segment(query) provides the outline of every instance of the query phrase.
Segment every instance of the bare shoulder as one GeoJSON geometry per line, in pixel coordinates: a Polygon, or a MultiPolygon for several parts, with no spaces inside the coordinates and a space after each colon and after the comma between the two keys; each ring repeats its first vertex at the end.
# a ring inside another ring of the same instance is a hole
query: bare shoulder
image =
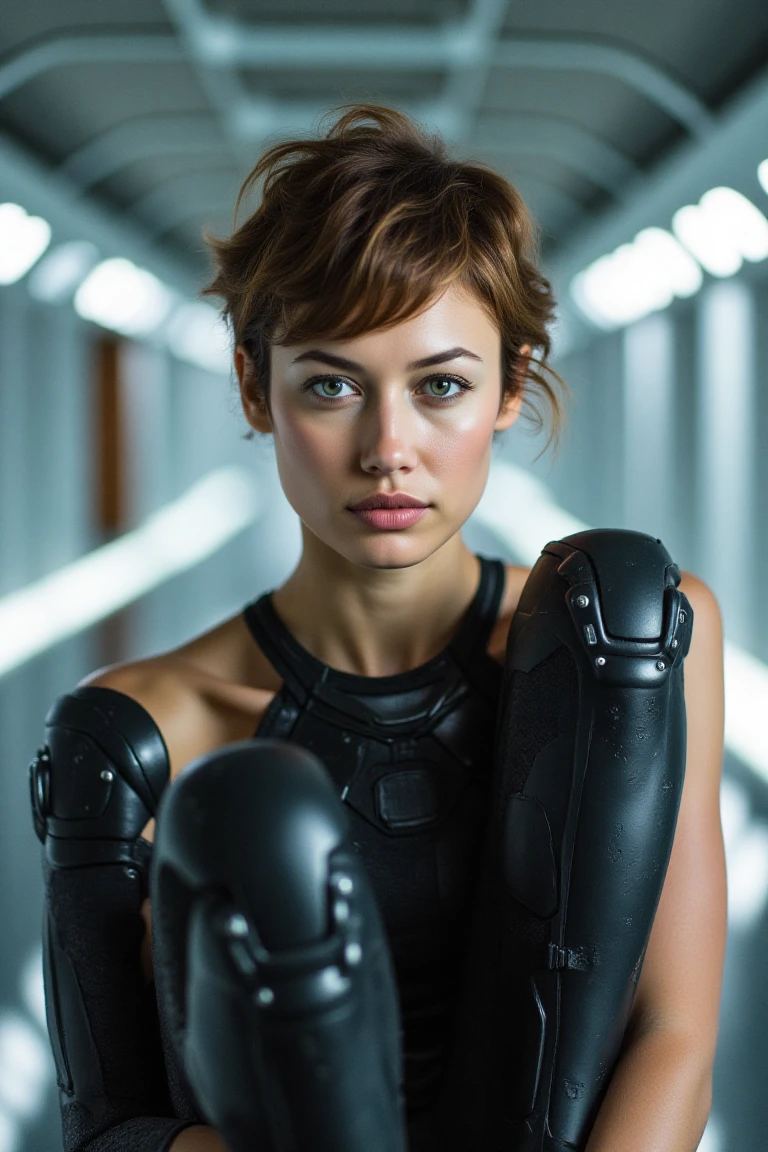
{"type": "Polygon", "coordinates": [[[247,632],[239,614],[173,649],[148,658],[108,666],[86,677],[80,684],[107,687],[129,695],[144,707],[158,726],[169,752],[171,779],[175,779],[190,761],[228,743],[251,736],[279,686],[280,681],[247,632]]]}
{"type": "Polygon", "coordinates": [[[679,588],[687,598],[693,610],[693,626],[690,647],[685,663],[685,696],[689,719],[693,717],[695,722],[692,731],[689,723],[689,739],[696,739],[698,732],[706,733],[707,744],[714,750],[714,755],[705,757],[711,764],[710,776],[719,779],[720,761],[717,749],[722,747],[722,734],[724,707],[724,644],[721,611],[715,594],[703,580],[689,572],[682,572],[679,588]]]}
{"type": "Polygon", "coordinates": [[[679,588],[688,599],[694,611],[695,627],[700,615],[702,620],[707,620],[707,628],[717,627],[721,625],[720,611],[717,599],[711,588],[699,577],[692,573],[682,570],[681,575],[681,580],[679,588]]]}

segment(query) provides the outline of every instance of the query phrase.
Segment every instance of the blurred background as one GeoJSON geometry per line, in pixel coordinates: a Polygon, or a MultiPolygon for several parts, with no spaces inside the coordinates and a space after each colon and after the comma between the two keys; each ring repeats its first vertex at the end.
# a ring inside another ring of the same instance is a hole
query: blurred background
{"type": "MultiPolygon", "coordinates": [[[[530,564],[546,542],[584,525],[634,528],[660,536],[678,563],[708,581],[719,599],[726,627],[727,721],[722,813],[729,868],[729,938],[712,1116],[700,1148],[706,1152],[760,1152],[766,1148],[768,992],[762,949],[768,939],[768,739],[760,722],[768,704],[768,498],[768,7],[763,0],[579,0],[323,0],[35,0],[5,0],[0,9],[0,1018],[0,1152],[52,1152],[61,1145],[52,1064],[44,1031],[40,963],[41,865],[29,811],[26,767],[42,738],[44,717],[54,698],[99,666],[161,651],[205,630],[287,576],[298,556],[299,527],[279,488],[270,442],[248,441],[217,313],[195,297],[209,274],[201,227],[227,234],[238,187],[262,150],[281,136],[316,131],[319,116],[337,103],[362,99],[392,104],[443,133],[455,155],[489,161],[517,185],[540,224],[543,264],[561,299],[553,364],[574,390],[567,437],[560,457],[535,459],[544,442],[515,426],[497,446],[488,490],[464,534],[475,549],[530,564]]],[[[686,942],[695,972],[698,942],[686,942]]]]}

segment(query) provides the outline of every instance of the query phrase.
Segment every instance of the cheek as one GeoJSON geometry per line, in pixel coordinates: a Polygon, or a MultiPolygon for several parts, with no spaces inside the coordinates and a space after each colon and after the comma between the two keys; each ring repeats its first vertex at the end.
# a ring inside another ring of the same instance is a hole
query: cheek
{"type": "Polygon", "coordinates": [[[294,419],[288,421],[281,421],[275,443],[277,461],[280,478],[287,497],[295,507],[294,495],[304,504],[311,503],[312,492],[319,492],[329,479],[343,465],[344,453],[339,441],[339,430],[332,427],[330,420],[324,429],[321,422],[305,422],[294,419]]]}
{"type": "Polygon", "coordinates": [[[483,478],[482,466],[489,457],[492,443],[493,419],[482,413],[477,413],[460,420],[452,421],[451,426],[441,430],[434,436],[431,453],[435,470],[442,475],[469,477],[477,475],[479,480],[483,478]]]}

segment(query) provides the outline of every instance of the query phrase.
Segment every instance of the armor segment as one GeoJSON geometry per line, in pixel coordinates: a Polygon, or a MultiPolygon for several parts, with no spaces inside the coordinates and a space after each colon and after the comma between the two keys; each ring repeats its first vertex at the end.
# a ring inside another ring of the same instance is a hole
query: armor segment
{"type": "Polygon", "coordinates": [[[397,994],[383,927],[364,866],[351,847],[349,819],[324,768],[314,755],[285,741],[258,740],[235,743],[189,766],[161,803],[153,864],[153,933],[159,1000],[186,1076],[205,1118],[222,1134],[232,1152],[360,1152],[406,1152],[397,994]]]}
{"type": "Polygon", "coordinates": [[[560,1152],[583,1149],[618,1056],[671,852],[684,777],[686,744],[682,662],[689,649],[693,619],[691,606],[678,588],[681,574],[661,542],[638,532],[594,529],[547,544],[527,580],[509,632],[503,690],[498,719],[490,817],[457,1040],[444,1104],[463,1152],[560,1152]]]}
{"type": "Polygon", "coordinates": [[[140,838],[169,774],[167,752],[159,730],[147,710],[125,694],[100,686],[85,686],[58,698],[46,716],[46,742],[38,751],[30,767],[30,788],[34,829],[43,846],[45,897],[43,929],[43,966],[47,1020],[57,1075],[65,1152],[105,1152],[119,1146],[138,1152],[162,1152],[189,1121],[171,1113],[152,986],[146,986],[139,957],[144,927],[140,909],[147,890],[148,844],[140,838]]]}

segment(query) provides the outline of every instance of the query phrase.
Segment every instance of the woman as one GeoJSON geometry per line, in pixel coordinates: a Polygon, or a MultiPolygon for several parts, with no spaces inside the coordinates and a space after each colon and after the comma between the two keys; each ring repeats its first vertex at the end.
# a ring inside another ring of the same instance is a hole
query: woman
{"type": "Polygon", "coordinates": [[[421,1148],[695,1150],[708,1115],[725,931],[724,865],[718,801],[722,737],[722,653],[718,604],[701,580],[678,571],[659,542],[634,533],[586,533],[550,545],[532,572],[473,555],[460,535],[485,486],[493,438],[542,398],[560,424],[559,380],[546,366],[554,299],[534,262],[532,223],[515,189],[487,168],[453,162],[399,112],[365,104],[345,111],[322,138],[275,146],[258,162],[237,200],[263,178],[263,203],[228,240],[211,240],[218,272],[208,291],[224,298],[243,410],[253,432],[272,433],[282,485],[302,524],[303,555],[285,584],[217,627],[166,654],[98,671],[53,706],[31,778],[37,830],[46,847],[46,990],[67,1149],[208,1152],[223,1149],[382,1149],[421,1148]],[[162,793],[151,882],[148,862],[162,793]],[[157,1032],[153,959],[165,1069],[157,1032]]]}

